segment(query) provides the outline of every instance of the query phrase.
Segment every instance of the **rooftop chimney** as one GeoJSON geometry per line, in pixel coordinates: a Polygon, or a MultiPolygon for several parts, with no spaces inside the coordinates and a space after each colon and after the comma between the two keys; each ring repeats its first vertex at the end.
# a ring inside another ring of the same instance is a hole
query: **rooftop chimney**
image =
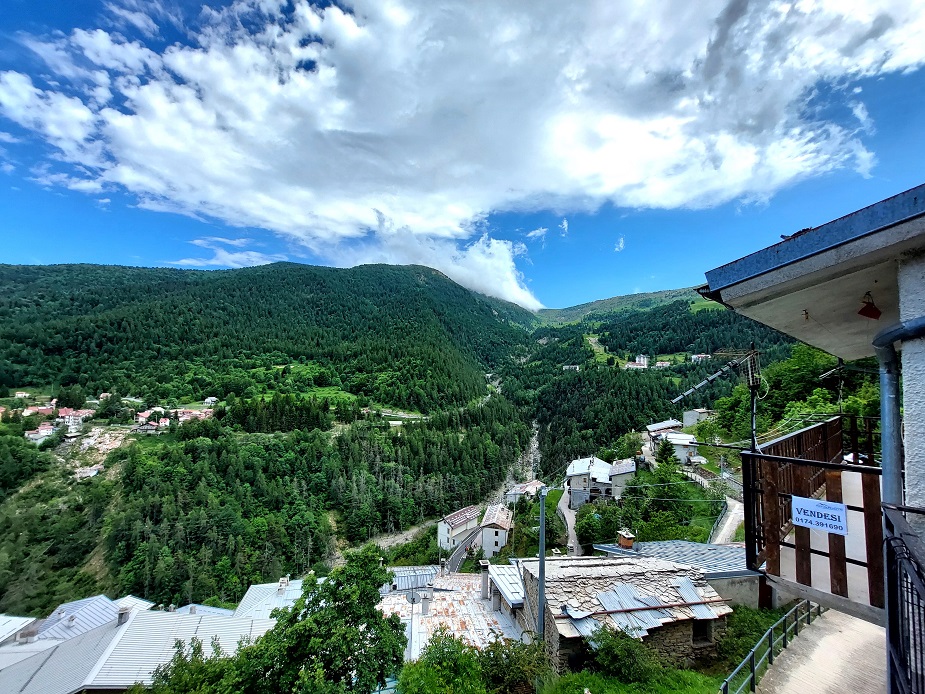
{"type": "Polygon", "coordinates": [[[72,628],[75,626],[76,620],[76,615],[71,615],[68,619],[66,623],[67,628],[72,628]]]}
{"type": "Polygon", "coordinates": [[[491,563],[487,560],[483,559],[479,561],[481,573],[481,599],[488,599],[490,590],[488,568],[491,563]]]}
{"type": "Polygon", "coordinates": [[[635,537],[628,529],[624,528],[618,532],[618,544],[621,549],[633,549],[635,537]]]}
{"type": "Polygon", "coordinates": [[[189,612],[190,615],[194,615],[197,614],[197,610],[196,605],[190,605],[189,612]]]}
{"type": "Polygon", "coordinates": [[[122,626],[127,622],[131,609],[126,606],[119,608],[117,619],[117,626],[122,626]]]}

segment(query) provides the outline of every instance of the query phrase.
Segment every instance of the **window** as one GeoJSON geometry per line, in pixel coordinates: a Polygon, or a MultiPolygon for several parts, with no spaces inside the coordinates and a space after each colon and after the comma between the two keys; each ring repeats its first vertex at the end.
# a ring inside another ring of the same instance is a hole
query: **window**
{"type": "Polygon", "coordinates": [[[494,545],[497,549],[499,546],[499,542],[497,540],[494,543],[494,545]]]}
{"type": "Polygon", "coordinates": [[[693,629],[692,638],[694,645],[701,645],[712,644],[713,640],[713,620],[707,619],[698,619],[693,621],[693,629]]]}
{"type": "Polygon", "coordinates": [[[494,534],[496,538],[499,534],[499,531],[497,530],[496,531],[495,529],[494,534]]]}

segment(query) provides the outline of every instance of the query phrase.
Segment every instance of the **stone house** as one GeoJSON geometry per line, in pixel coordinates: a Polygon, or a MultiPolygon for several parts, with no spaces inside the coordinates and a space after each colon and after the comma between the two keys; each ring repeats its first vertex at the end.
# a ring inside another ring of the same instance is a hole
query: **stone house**
{"type": "MultiPolygon", "coordinates": [[[[642,557],[577,557],[551,558],[546,560],[546,596],[544,641],[551,660],[557,670],[580,667],[588,656],[587,640],[599,627],[610,626],[642,640],[659,653],[662,660],[683,667],[700,657],[715,655],[717,639],[725,628],[725,616],[732,611],[696,568],[654,558],[642,557]]],[[[521,560],[524,595],[524,616],[535,632],[538,594],[538,559],[521,560]]]]}
{"type": "Polygon", "coordinates": [[[632,458],[617,460],[610,466],[609,476],[611,488],[611,496],[615,499],[619,499],[625,486],[635,478],[637,468],[636,461],[632,458]]]}

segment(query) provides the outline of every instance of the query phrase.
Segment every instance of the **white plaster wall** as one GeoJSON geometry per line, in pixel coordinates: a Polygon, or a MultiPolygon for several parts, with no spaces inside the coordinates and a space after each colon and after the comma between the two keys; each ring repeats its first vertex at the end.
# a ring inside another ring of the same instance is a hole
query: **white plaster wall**
{"type": "MultiPolygon", "coordinates": [[[[925,507],[925,338],[902,343],[902,398],[904,427],[906,504],[913,506],[925,507]]],[[[925,255],[920,254],[914,257],[905,257],[899,262],[898,276],[901,321],[925,316],[925,255]]]]}
{"type": "Polygon", "coordinates": [[[449,526],[445,522],[441,521],[438,524],[438,545],[444,549],[452,549],[453,547],[449,534],[449,526]]]}

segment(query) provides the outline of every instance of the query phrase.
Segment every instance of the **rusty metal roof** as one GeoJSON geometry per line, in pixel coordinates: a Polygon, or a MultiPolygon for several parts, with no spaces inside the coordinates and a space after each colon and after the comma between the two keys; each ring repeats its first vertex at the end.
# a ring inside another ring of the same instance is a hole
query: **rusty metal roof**
{"type": "Polygon", "coordinates": [[[466,524],[472,520],[478,518],[480,511],[478,506],[472,505],[449,514],[442,519],[452,530],[466,524]]]}

